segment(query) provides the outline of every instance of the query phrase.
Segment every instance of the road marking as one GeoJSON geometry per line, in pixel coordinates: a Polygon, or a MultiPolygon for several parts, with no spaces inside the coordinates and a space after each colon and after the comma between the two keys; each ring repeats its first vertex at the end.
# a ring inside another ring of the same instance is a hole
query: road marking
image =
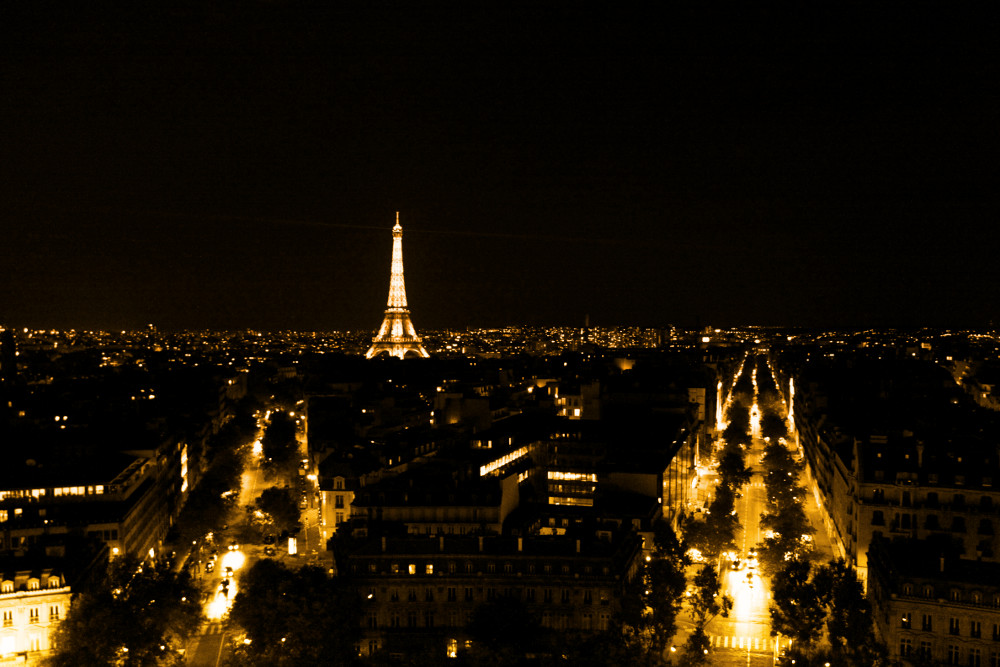
{"type": "Polygon", "coordinates": [[[771,637],[724,636],[714,635],[709,635],[709,645],[715,648],[722,648],[741,649],[759,651],[764,651],[773,650],[771,637]]]}

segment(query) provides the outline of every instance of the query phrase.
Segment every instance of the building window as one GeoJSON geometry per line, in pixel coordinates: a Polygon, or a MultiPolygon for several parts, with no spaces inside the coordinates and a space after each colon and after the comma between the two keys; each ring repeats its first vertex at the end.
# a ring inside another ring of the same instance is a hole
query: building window
{"type": "Polygon", "coordinates": [[[922,614],[922,631],[933,631],[932,616],[928,614],[922,614]]]}
{"type": "Polygon", "coordinates": [[[488,573],[493,574],[496,572],[496,564],[492,562],[491,561],[488,565],[487,569],[488,573]]]}
{"type": "Polygon", "coordinates": [[[961,591],[958,589],[951,589],[950,593],[950,597],[951,601],[957,602],[961,601],[961,591]]]}
{"type": "Polygon", "coordinates": [[[39,608],[31,608],[29,611],[29,622],[34,624],[39,622],[39,608]]]}
{"type": "Polygon", "coordinates": [[[512,564],[510,563],[505,563],[504,566],[504,573],[507,574],[511,574],[512,572],[512,564]]]}
{"type": "Polygon", "coordinates": [[[900,641],[900,657],[906,657],[912,655],[912,639],[904,637],[900,641]]]}
{"type": "Polygon", "coordinates": [[[977,647],[969,648],[968,657],[968,661],[967,663],[969,667],[981,667],[981,663],[982,657],[981,649],[977,647]]]}
{"type": "Polygon", "coordinates": [[[425,567],[425,574],[429,575],[433,574],[434,567],[432,563],[427,563],[425,567]]]}
{"type": "Polygon", "coordinates": [[[417,590],[414,588],[410,588],[408,591],[408,601],[413,602],[417,601],[417,590]]]}
{"type": "Polygon", "coordinates": [[[433,611],[425,611],[424,617],[425,627],[435,627],[435,616],[433,611]]]}
{"type": "Polygon", "coordinates": [[[410,563],[409,565],[408,563],[408,572],[411,576],[416,574],[416,566],[414,563],[410,563]]]}
{"type": "Polygon", "coordinates": [[[901,621],[901,627],[904,629],[910,629],[911,627],[912,614],[910,612],[906,612],[902,614],[901,621]]]}
{"type": "Polygon", "coordinates": [[[486,598],[488,601],[492,601],[496,599],[496,589],[492,587],[486,588],[486,598]]]}
{"type": "Polygon", "coordinates": [[[913,592],[913,586],[909,583],[905,583],[902,587],[902,591],[903,595],[910,596],[913,592]]]}
{"type": "Polygon", "coordinates": [[[343,494],[337,494],[335,497],[335,509],[344,509],[345,507],[343,494]]]}
{"type": "Polygon", "coordinates": [[[949,634],[954,635],[960,635],[960,623],[959,619],[955,617],[951,617],[949,620],[949,634]]]}
{"type": "Polygon", "coordinates": [[[526,602],[533,603],[535,602],[536,596],[535,598],[536,593],[534,588],[528,588],[525,593],[526,602]]]}
{"type": "Polygon", "coordinates": [[[593,598],[592,591],[588,590],[587,589],[584,593],[584,604],[588,605],[592,604],[593,598]]]}
{"type": "Polygon", "coordinates": [[[434,598],[433,589],[429,587],[425,589],[425,602],[433,602],[434,598]]]}
{"type": "Polygon", "coordinates": [[[451,602],[455,602],[457,599],[457,593],[456,588],[450,586],[447,590],[447,601],[451,602]]]}
{"type": "Polygon", "coordinates": [[[367,627],[370,629],[377,629],[378,625],[377,612],[369,612],[367,618],[367,627]]]}
{"type": "Polygon", "coordinates": [[[394,589],[390,589],[390,600],[393,602],[398,602],[399,600],[399,593],[397,589],[393,588],[394,589]]]}
{"type": "Polygon", "coordinates": [[[448,572],[453,575],[456,571],[456,563],[453,561],[449,561],[448,564],[448,572]]]}
{"type": "Polygon", "coordinates": [[[400,616],[398,611],[394,611],[391,616],[390,623],[391,627],[396,628],[400,627],[400,616]]]}
{"type": "Polygon", "coordinates": [[[980,621],[970,621],[970,637],[975,638],[981,638],[981,627],[982,625],[980,621]]]}
{"type": "Polygon", "coordinates": [[[932,653],[932,643],[929,641],[921,641],[919,647],[918,651],[918,655],[925,660],[930,660],[932,653]]]}
{"type": "Polygon", "coordinates": [[[58,620],[60,616],[60,611],[58,605],[50,606],[50,620],[58,620]]]}
{"type": "Polygon", "coordinates": [[[417,627],[418,616],[416,611],[410,611],[407,615],[407,627],[413,628],[417,627]]]}
{"type": "Polygon", "coordinates": [[[958,645],[953,644],[949,644],[947,651],[947,664],[952,665],[956,665],[960,664],[960,650],[958,645]]]}
{"type": "Polygon", "coordinates": [[[990,656],[990,667],[1000,667],[1000,651],[991,651],[990,656]]]}
{"type": "Polygon", "coordinates": [[[467,586],[464,590],[464,597],[465,601],[469,602],[474,600],[474,595],[473,588],[467,586]]]}
{"type": "Polygon", "coordinates": [[[553,597],[553,593],[552,589],[546,588],[543,592],[543,602],[547,604],[552,602],[553,597]]]}
{"type": "Polygon", "coordinates": [[[1000,623],[994,623],[993,626],[993,637],[992,637],[994,641],[1000,641],[1000,623]]]}
{"type": "Polygon", "coordinates": [[[13,625],[13,610],[3,610],[3,626],[6,627],[13,625]]]}
{"type": "Polygon", "coordinates": [[[884,526],[885,524],[884,516],[883,511],[879,510],[874,510],[872,516],[871,522],[873,526],[884,526]]]}
{"type": "Polygon", "coordinates": [[[561,592],[561,603],[565,604],[569,603],[570,599],[570,591],[567,589],[563,589],[561,592]]]}

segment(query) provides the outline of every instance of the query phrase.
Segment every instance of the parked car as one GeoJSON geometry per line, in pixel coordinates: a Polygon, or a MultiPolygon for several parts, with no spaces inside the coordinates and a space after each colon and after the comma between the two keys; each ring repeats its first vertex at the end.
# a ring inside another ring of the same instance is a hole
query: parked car
{"type": "Polygon", "coordinates": [[[276,538],[274,534],[267,534],[263,539],[263,543],[266,545],[271,545],[275,544],[276,538]]]}
{"type": "Polygon", "coordinates": [[[215,564],[213,560],[209,560],[205,565],[205,569],[206,573],[210,573],[214,571],[215,565],[215,564]]]}
{"type": "Polygon", "coordinates": [[[276,551],[275,547],[271,546],[266,546],[264,550],[265,555],[271,557],[275,556],[276,555],[276,551]]]}

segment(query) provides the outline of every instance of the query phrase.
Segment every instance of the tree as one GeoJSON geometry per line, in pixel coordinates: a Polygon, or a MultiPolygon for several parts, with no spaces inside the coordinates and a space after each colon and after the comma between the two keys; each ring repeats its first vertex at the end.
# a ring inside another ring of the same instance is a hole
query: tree
{"type": "Polygon", "coordinates": [[[136,667],[184,664],[182,650],[189,637],[195,633],[203,618],[198,589],[186,573],[174,573],[168,568],[143,565],[133,558],[121,557],[110,564],[106,575],[93,590],[78,595],[55,633],[55,651],[47,663],[53,667],[103,666],[136,667]]]}
{"type": "Polygon", "coordinates": [[[718,471],[720,478],[720,484],[726,486],[735,491],[750,482],[753,472],[751,468],[746,465],[744,454],[738,446],[727,445],[719,462],[718,471]]]}
{"type": "Polygon", "coordinates": [[[696,626],[685,644],[683,653],[685,665],[703,665],[708,664],[709,657],[708,652],[710,645],[709,637],[702,626],[696,626]]]}
{"type": "Polygon", "coordinates": [[[270,422],[266,428],[261,443],[265,469],[274,472],[288,472],[296,466],[298,459],[297,427],[294,419],[285,412],[277,412],[271,416],[270,422]]]}
{"type": "Polygon", "coordinates": [[[761,419],[761,433],[762,437],[769,438],[772,442],[777,442],[779,438],[787,437],[788,434],[784,419],[773,412],[765,411],[761,419]]]}
{"type": "Polygon", "coordinates": [[[243,574],[229,617],[230,622],[244,632],[249,643],[240,641],[236,646],[231,664],[263,667],[351,665],[358,661],[353,646],[360,636],[360,601],[354,588],[344,578],[330,578],[322,568],[307,566],[293,572],[277,561],[264,559],[257,562],[243,574]]]}
{"type": "Polygon", "coordinates": [[[812,650],[814,642],[821,637],[826,612],[821,594],[810,577],[811,566],[807,560],[790,560],[772,580],[772,601],[770,607],[772,633],[778,633],[793,640],[794,650],[804,655],[812,650]]]}
{"type": "Polygon", "coordinates": [[[653,527],[653,550],[643,567],[642,576],[631,581],[623,597],[622,609],[612,620],[611,628],[588,646],[589,652],[581,645],[568,655],[570,664],[659,666],[663,664],[666,651],[676,631],[676,616],[680,610],[687,582],[684,569],[688,562],[684,548],[667,522],[660,519],[653,527]]]}
{"type": "Polygon", "coordinates": [[[696,548],[708,559],[715,560],[724,552],[736,549],[736,537],[740,528],[735,509],[735,495],[729,487],[721,485],[716,488],[716,495],[709,507],[706,518],[702,520],[692,518],[686,523],[684,534],[686,547],[696,548]]]}
{"type": "Polygon", "coordinates": [[[685,653],[689,664],[703,664],[707,658],[705,651],[708,647],[708,639],[704,629],[708,623],[720,614],[726,618],[733,605],[732,599],[722,593],[718,574],[713,565],[707,564],[702,566],[696,575],[693,584],[694,591],[689,600],[691,617],[695,627],[685,646],[685,653]]]}
{"type": "Polygon", "coordinates": [[[189,495],[177,524],[180,528],[180,534],[183,542],[187,543],[202,536],[207,532],[215,529],[223,523],[230,506],[221,500],[224,493],[238,489],[240,476],[243,470],[243,457],[234,451],[222,450],[215,455],[212,465],[189,495]]]}
{"type": "Polygon", "coordinates": [[[703,628],[719,614],[726,618],[733,605],[732,599],[728,596],[721,593],[721,585],[718,574],[712,564],[705,564],[700,569],[693,582],[694,591],[690,599],[692,621],[699,627],[703,628]]]}
{"type": "Polygon", "coordinates": [[[262,512],[270,517],[277,529],[283,531],[296,532],[300,529],[301,511],[291,490],[286,487],[269,487],[262,492],[255,502],[257,508],[262,512]]]}
{"type": "Polygon", "coordinates": [[[854,570],[842,560],[836,559],[819,568],[814,575],[813,582],[827,609],[827,619],[826,623],[831,652],[831,664],[835,667],[847,667],[860,664],[874,666],[886,664],[887,654],[886,647],[875,637],[872,610],[854,570]]]}

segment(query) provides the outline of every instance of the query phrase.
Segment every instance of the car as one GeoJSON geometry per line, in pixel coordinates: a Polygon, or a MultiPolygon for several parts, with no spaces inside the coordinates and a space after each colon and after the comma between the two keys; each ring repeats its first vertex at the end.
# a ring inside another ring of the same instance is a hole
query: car
{"type": "Polygon", "coordinates": [[[210,573],[214,571],[215,565],[214,561],[213,560],[209,560],[205,565],[205,571],[206,573],[210,573]]]}
{"type": "Polygon", "coordinates": [[[225,575],[227,579],[233,576],[233,568],[230,566],[226,566],[225,569],[225,575]]]}
{"type": "Polygon", "coordinates": [[[267,534],[263,539],[263,543],[266,545],[271,545],[275,544],[276,538],[274,534],[267,534]]]}
{"type": "Polygon", "coordinates": [[[264,552],[266,556],[272,557],[276,555],[276,551],[275,547],[269,545],[264,548],[264,552]]]}
{"type": "Polygon", "coordinates": [[[217,560],[218,556],[217,550],[213,549],[209,556],[209,562],[213,562],[213,563],[217,560]]]}
{"type": "Polygon", "coordinates": [[[228,550],[233,551],[235,551],[239,550],[239,545],[237,541],[233,539],[228,546],[228,550]]]}

